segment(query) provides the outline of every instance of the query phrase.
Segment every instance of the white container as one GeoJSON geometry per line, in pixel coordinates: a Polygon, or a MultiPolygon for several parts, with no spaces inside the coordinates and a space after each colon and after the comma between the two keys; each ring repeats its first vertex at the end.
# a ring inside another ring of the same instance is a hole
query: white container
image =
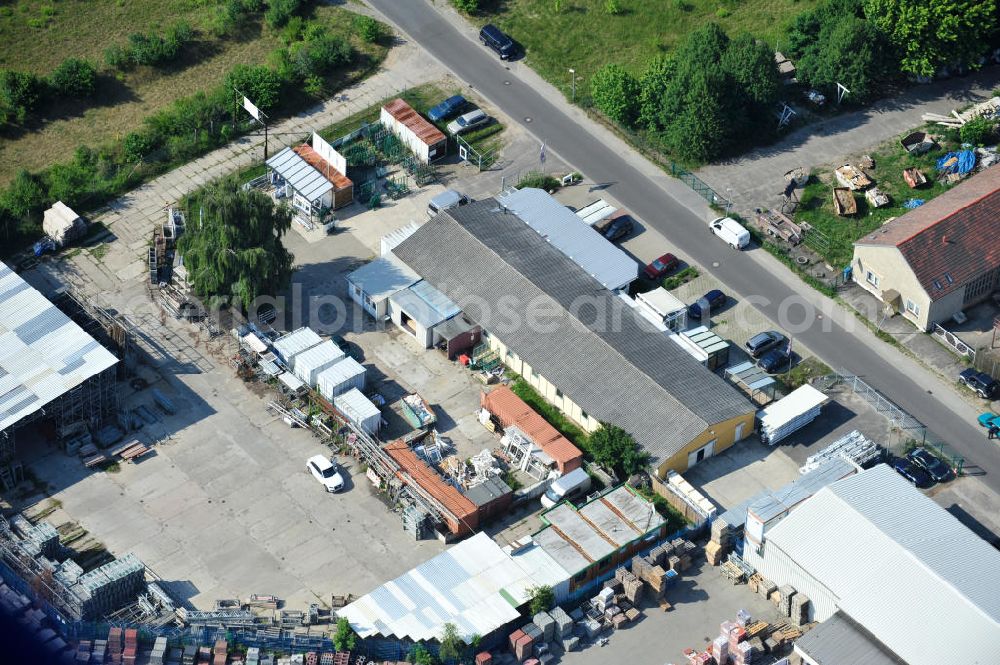
{"type": "Polygon", "coordinates": [[[381,412],[358,388],[352,388],[344,393],[334,398],[334,406],[338,409],[355,425],[371,436],[377,435],[381,422],[381,412]]]}
{"type": "Polygon", "coordinates": [[[305,383],[315,388],[318,375],[324,370],[330,367],[344,358],[345,354],[338,346],[331,341],[328,340],[294,356],[294,374],[305,383]]]}
{"type": "Polygon", "coordinates": [[[294,359],[296,355],[313,347],[323,341],[316,332],[307,327],[303,327],[278,338],[272,345],[278,358],[290,368],[294,370],[294,359]]]}
{"type": "Polygon", "coordinates": [[[338,396],[353,388],[360,390],[364,389],[365,379],[365,368],[351,357],[346,357],[320,373],[317,378],[317,387],[322,396],[332,402],[338,396]]]}

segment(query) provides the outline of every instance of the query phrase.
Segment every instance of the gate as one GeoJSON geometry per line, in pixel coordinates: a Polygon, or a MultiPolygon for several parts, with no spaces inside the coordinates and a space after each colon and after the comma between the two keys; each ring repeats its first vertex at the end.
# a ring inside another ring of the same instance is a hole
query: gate
{"type": "Polygon", "coordinates": [[[682,181],[711,204],[729,209],[732,205],[732,201],[721,196],[705,182],[683,167],[671,161],[670,163],[670,174],[682,181]]]}
{"type": "Polygon", "coordinates": [[[488,170],[498,159],[498,151],[493,149],[482,152],[478,151],[460,136],[456,136],[455,139],[457,143],[459,157],[463,160],[476,167],[480,171],[488,170]]]}
{"type": "Polygon", "coordinates": [[[934,329],[930,332],[935,339],[958,355],[967,358],[975,363],[976,355],[976,351],[959,338],[956,334],[945,329],[940,324],[934,324],[934,329]]]}

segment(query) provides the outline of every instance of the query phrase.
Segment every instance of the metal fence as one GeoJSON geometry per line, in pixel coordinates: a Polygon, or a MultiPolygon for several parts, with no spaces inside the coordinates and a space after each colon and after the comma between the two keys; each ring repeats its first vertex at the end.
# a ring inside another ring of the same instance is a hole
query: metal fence
{"type": "Polygon", "coordinates": [[[685,168],[671,161],[669,164],[671,174],[686,184],[693,190],[713,205],[724,207],[728,209],[732,207],[732,201],[720,195],[706,183],[685,168]]]}
{"type": "Polygon", "coordinates": [[[460,136],[454,136],[458,147],[458,154],[461,159],[474,166],[480,171],[488,170],[498,159],[498,151],[494,149],[483,151],[479,151],[460,136]]]}
{"type": "Polygon", "coordinates": [[[840,383],[851,389],[854,394],[862,398],[878,413],[882,415],[890,422],[892,429],[900,432],[899,440],[894,443],[887,441],[884,446],[895,454],[902,454],[915,447],[922,447],[930,449],[940,457],[948,461],[958,476],[967,471],[964,457],[952,449],[950,445],[940,439],[921,422],[889,399],[875,388],[856,375],[835,373],[824,377],[818,377],[813,384],[828,390],[840,383]]]}
{"type": "Polygon", "coordinates": [[[976,360],[976,350],[967,344],[953,332],[947,330],[938,324],[934,324],[931,334],[935,339],[958,355],[967,358],[973,362],[976,360]]]}

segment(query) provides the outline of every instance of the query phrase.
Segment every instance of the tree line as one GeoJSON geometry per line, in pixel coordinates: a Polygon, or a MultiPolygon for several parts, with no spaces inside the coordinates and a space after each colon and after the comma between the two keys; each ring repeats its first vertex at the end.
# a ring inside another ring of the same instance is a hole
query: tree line
{"type": "MultiPolygon", "coordinates": [[[[240,111],[241,93],[249,97],[260,110],[275,117],[304,107],[324,94],[324,77],[353,65],[358,55],[346,37],[315,21],[288,21],[296,30],[282,33],[286,45],[275,50],[264,65],[239,64],[232,68],[216,88],[184,97],[146,118],[141,127],[126,134],[121,140],[95,147],[79,146],[71,159],[34,174],[21,169],[7,187],[0,190],[0,241],[7,252],[39,235],[42,211],[58,199],[81,211],[94,208],[146,179],[222,145],[254,126],[240,111]]],[[[366,42],[380,39],[386,28],[366,16],[353,24],[353,31],[366,42]]],[[[78,60],[62,66],[49,78],[69,87],[83,77],[72,73],[79,71],[78,60]]],[[[8,72],[0,72],[0,104],[7,100],[8,72]]]]}
{"type": "MultiPolygon", "coordinates": [[[[613,122],[639,133],[680,161],[700,164],[777,134],[777,109],[789,94],[779,77],[772,47],[745,33],[731,39],[718,25],[709,24],[689,34],[673,53],[655,57],[638,76],[613,63],[603,66],[590,80],[592,103],[613,122]]],[[[976,68],[984,64],[997,39],[997,0],[826,0],[813,9],[798,15],[789,29],[782,50],[794,60],[799,83],[835,97],[838,83],[851,90],[844,103],[867,104],[904,79],[927,80],[945,68],[976,68]]]]}

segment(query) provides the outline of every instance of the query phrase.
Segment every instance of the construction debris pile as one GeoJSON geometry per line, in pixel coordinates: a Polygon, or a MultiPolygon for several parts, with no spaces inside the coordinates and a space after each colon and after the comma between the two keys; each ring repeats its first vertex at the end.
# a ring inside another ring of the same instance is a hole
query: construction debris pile
{"type": "Polygon", "coordinates": [[[922,114],[922,121],[935,123],[942,126],[953,128],[960,128],[972,119],[980,117],[993,120],[1000,119],[1000,97],[994,97],[976,105],[965,111],[960,113],[956,110],[952,110],[950,115],[944,115],[930,112],[922,114]]]}
{"type": "Polygon", "coordinates": [[[85,573],[73,560],[68,558],[59,543],[57,531],[45,521],[33,526],[23,515],[18,515],[9,522],[0,515],[0,557],[25,580],[42,586],[47,598],[70,620],[89,620],[101,618],[125,606],[136,602],[137,596],[146,590],[144,564],[132,553],[85,573]]]}

